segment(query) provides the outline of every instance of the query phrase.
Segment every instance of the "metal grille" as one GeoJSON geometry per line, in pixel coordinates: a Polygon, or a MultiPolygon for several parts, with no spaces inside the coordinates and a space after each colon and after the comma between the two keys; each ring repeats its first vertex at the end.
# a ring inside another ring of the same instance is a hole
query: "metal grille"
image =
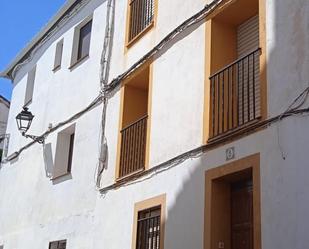
{"type": "Polygon", "coordinates": [[[260,117],[260,110],[259,63],[260,49],[256,49],[223,69],[210,77],[211,87],[210,115],[211,125],[210,137],[213,138],[242,126],[260,117]]]}
{"type": "Polygon", "coordinates": [[[145,162],[145,157],[147,125],[147,120],[148,116],[146,115],[140,119],[121,130],[121,147],[120,164],[120,168],[119,177],[122,177],[128,175],[137,171],[144,168],[145,162]]]}
{"type": "Polygon", "coordinates": [[[160,247],[160,227],[161,229],[160,219],[161,207],[159,206],[157,207],[142,211],[138,213],[137,230],[137,234],[136,249],[159,249],[160,247]]]}
{"type": "Polygon", "coordinates": [[[153,22],[154,16],[154,0],[131,0],[130,3],[130,18],[129,39],[130,42],[133,39],[145,29],[153,22]]]}
{"type": "Polygon", "coordinates": [[[49,247],[49,249],[66,249],[66,240],[60,240],[62,241],[58,241],[50,242],[49,247]]]}

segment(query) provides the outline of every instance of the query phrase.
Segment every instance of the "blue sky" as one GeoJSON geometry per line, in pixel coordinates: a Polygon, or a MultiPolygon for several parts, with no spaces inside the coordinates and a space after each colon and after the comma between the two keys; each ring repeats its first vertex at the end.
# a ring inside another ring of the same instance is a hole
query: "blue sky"
{"type": "MultiPolygon", "coordinates": [[[[0,71],[4,70],[5,68],[25,46],[40,30],[65,2],[65,0],[22,0],[24,1],[16,0],[0,0],[0,29],[2,30],[0,42],[0,71]]],[[[8,99],[11,99],[12,86],[10,81],[0,78],[0,94],[8,99]]]]}

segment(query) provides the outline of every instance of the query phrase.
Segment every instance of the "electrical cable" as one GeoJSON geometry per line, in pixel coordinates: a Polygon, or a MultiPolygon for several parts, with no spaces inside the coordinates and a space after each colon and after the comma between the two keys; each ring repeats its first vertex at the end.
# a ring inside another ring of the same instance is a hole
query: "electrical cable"
{"type": "Polygon", "coordinates": [[[108,0],[107,7],[105,34],[104,43],[101,57],[100,68],[100,82],[101,92],[103,95],[103,107],[101,117],[101,128],[99,153],[99,157],[98,164],[95,174],[95,180],[96,188],[99,189],[100,187],[101,178],[103,171],[107,168],[108,160],[108,146],[107,139],[105,135],[106,116],[107,112],[108,98],[104,95],[104,91],[108,84],[108,81],[110,69],[110,65],[112,54],[113,39],[114,35],[115,4],[115,0],[108,0]]]}
{"type": "Polygon", "coordinates": [[[309,114],[309,107],[303,109],[288,111],[283,115],[281,114],[269,119],[255,123],[252,125],[245,127],[237,132],[231,134],[218,140],[213,141],[189,151],[188,151],[160,164],[150,168],[150,169],[136,173],[120,180],[115,183],[100,189],[100,193],[104,195],[109,191],[121,188],[122,187],[138,183],[139,182],[144,181],[153,177],[156,175],[181,164],[189,159],[197,158],[203,155],[210,150],[225,142],[227,142],[240,137],[246,135],[250,134],[256,131],[269,126],[277,122],[279,122],[288,117],[295,115],[305,114],[309,114]]]}
{"type": "Polygon", "coordinates": [[[33,59],[36,52],[47,42],[51,39],[54,34],[66,24],[69,20],[83,9],[83,7],[87,5],[91,0],[82,0],[80,1],[76,1],[76,2],[70,9],[66,15],[65,15],[61,18],[56,23],[37,44],[31,51],[32,52],[28,52],[26,59],[19,63],[15,65],[15,66],[12,71],[10,79],[13,81],[17,73],[24,65],[28,63],[33,59]]]}
{"type": "MultiPolygon", "coordinates": [[[[112,97],[116,90],[119,89],[121,82],[132,74],[148,61],[152,59],[158,52],[164,48],[175,38],[182,32],[191,27],[202,20],[216,8],[223,0],[213,0],[210,4],[206,5],[203,9],[185,21],[177,27],[164,38],[160,41],[158,45],[156,46],[143,56],[126,71],[115,78],[108,84],[107,84],[105,88],[101,89],[99,95],[84,109],[80,111],[66,120],[59,123],[57,125],[43,133],[41,136],[45,138],[46,136],[62,127],[67,124],[70,123],[98,105],[102,103],[105,98],[107,99],[112,97]]],[[[5,163],[10,161],[18,157],[22,152],[30,147],[35,144],[35,141],[32,141],[21,148],[17,151],[13,153],[4,160],[5,163]]],[[[34,48],[30,54],[28,59],[21,63],[16,66],[14,72],[19,67],[27,63],[32,59],[34,54],[39,48],[34,48]]],[[[40,47],[51,37],[53,33],[48,33],[46,37],[36,46],[40,47]]],[[[90,0],[84,0],[86,1],[81,1],[80,5],[84,4],[83,6],[87,4],[90,0]]],[[[74,13],[73,11],[67,15],[67,19],[74,13]]],[[[81,8],[77,8],[75,11],[80,11],[81,8]]],[[[52,32],[56,32],[57,28],[52,32]]],[[[64,22],[63,20],[60,22],[64,22]]],[[[58,24],[56,25],[62,26],[58,24]]]]}

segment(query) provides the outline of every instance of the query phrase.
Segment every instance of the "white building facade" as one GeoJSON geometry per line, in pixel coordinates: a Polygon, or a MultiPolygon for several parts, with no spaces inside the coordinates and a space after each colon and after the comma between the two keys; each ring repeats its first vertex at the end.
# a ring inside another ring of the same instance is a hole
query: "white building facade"
{"type": "Polygon", "coordinates": [[[82,249],[164,249],[213,249],[217,248],[238,249],[302,249],[308,247],[309,173],[307,154],[309,138],[307,130],[309,123],[308,111],[309,61],[309,2],[305,0],[234,0],[203,1],[119,0],[77,0],[67,2],[47,25],[0,75],[12,79],[13,88],[7,131],[10,136],[8,152],[0,171],[0,247],[7,249],[77,248],[82,249]],[[15,119],[25,106],[35,116],[27,133],[44,139],[43,145],[21,135],[15,119]]]}

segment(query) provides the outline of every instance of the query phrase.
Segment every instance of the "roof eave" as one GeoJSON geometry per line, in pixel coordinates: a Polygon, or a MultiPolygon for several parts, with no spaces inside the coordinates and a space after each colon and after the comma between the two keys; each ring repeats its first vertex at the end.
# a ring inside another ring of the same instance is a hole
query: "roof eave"
{"type": "Polygon", "coordinates": [[[29,52],[38,44],[50,29],[61,19],[74,3],[78,1],[79,0],[67,0],[67,1],[60,9],[50,20],[28,44],[22,49],[8,66],[1,72],[0,73],[0,77],[3,78],[12,79],[12,75],[11,74],[14,69],[14,67],[22,61],[24,57],[26,57],[29,52]]]}

